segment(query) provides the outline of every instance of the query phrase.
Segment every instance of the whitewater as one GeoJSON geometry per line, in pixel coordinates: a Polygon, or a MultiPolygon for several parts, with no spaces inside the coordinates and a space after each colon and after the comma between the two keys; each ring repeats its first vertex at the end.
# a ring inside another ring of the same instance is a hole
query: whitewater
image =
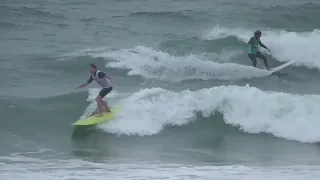
{"type": "Polygon", "coordinates": [[[201,179],[272,179],[276,180],[299,179],[318,179],[320,166],[319,145],[320,136],[319,101],[320,55],[318,50],[320,39],[319,27],[320,3],[315,0],[255,1],[239,0],[210,1],[206,0],[192,1],[102,1],[43,1],[30,0],[26,1],[2,1],[0,8],[1,55],[0,60],[0,145],[0,179],[120,179],[201,179]],[[89,79],[88,67],[92,63],[111,78],[114,85],[113,90],[103,99],[112,107],[121,107],[121,111],[116,118],[107,123],[91,127],[76,127],[71,125],[80,118],[90,117],[97,111],[95,99],[100,90],[99,85],[94,82],[82,89],[73,89],[89,79]],[[273,68],[294,59],[295,63],[283,69],[276,75],[270,75],[260,59],[255,69],[248,57],[248,41],[256,30],[262,31],[261,41],[270,49],[271,53],[262,49],[268,60],[269,67],[273,68]]]}
{"type": "MultiPolygon", "coordinates": [[[[229,86],[221,85],[194,90],[182,90],[178,92],[158,87],[142,89],[133,93],[115,94],[109,98],[124,104],[123,111],[116,120],[99,127],[108,132],[114,134],[148,136],[158,134],[168,126],[181,126],[199,120],[195,115],[200,111],[203,117],[214,116],[217,112],[222,113],[224,123],[237,127],[243,132],[252,134],[269,133],[276,137],[307,143],[317,143],[320,139],[319,126],[317,108],[319,108],[319,96],[315,94],[280,92],[269,90],[263,90],[248,84],[243,86],[233,85],[229,86]]],[[[240,80],[266,77],[268,74],[266,70],[255,68],[245,65],[238,64],[235,60],[239,55],[246,52],[237,47],[231,50],[222,49],[219,53],[185,54],[170,53],[144,46],[137,46],[130,49],[114,49],[104,48],[88,49],[66,55],[70,57],[84,55],[96,58],[105,58],[107,68],[127,69],[129,77],[139,75],[147,79],[155,79],[166,82],[180,83],[186,80],[198,79],[203,80],[240,80]]],[[[292,66],[312,68],[320,68],[317,64],[318,51],[313,47],[317,47],[317,41],[310,41],[310,39],[316,39],[320,37],[317,30],[310,32],[292,32],[265,29],[263,35],[263,42],[271,48],[273,58],[277,61],[283,62],[291,60],[299,60],[292,66]]],[[[203,39],[217,40],[231,37],[235,37],[244,44],[251,36],[252,32],[242,28],[231,29],[216,27],[208,33],[202,36],[203,39]]],[[[89,91],[88,99],[91,103],[82,117],[87,117],[95,110],[94,98],[99,91],[94,89],[89,91]]]]}
{"type": "MultiPolygon", "coordinates": [[[[302,95],[277,92],[266,92],[248,85],[243,87],[237,86],[220,86],[194,91],[186,90],[179,92],[174,92],[160,88],[144,89],[129,95],[125,94],[111,97],[111,102],[116,97],[122,97],[119,102],[124,103],[123,109],[115,121],[111,121],[106,125],[99,126],[107,132],[119,135],[131,135],[148,136],[158,134],[167,126],[182,126],[197,120],[196,113],[201,112],[202,116],[209,117],[218,112],[223,114],[223,121],[227,124],[237,127],[243,132],[255,134],[264,133],[269,133],[275,136],[289,140],[293,140],[305,143],[312,143],[319,142],[320,138],[319,128],[320,122],[317,120],[319,115],[318,111],[320,99],[320,95],[302,95]]],[[[92,89],[87,100],[91,103],[83,117],[88,116],[95,108],[95,104],[94,99],[99,90],[92,89]]]]}

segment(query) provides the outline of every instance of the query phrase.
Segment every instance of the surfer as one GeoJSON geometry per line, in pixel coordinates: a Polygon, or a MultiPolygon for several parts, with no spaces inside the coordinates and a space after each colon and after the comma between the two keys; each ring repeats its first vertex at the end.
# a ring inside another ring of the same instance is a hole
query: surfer
{"type": "Polygon", "coordinates": [[[107,94],[111,92],[113,88],[110,78],[104,72],[100,71],[98,71],[96,65],[92,64],[91,64],[89,68],[91,75],[88,81],[75,88],[76,89],[84,87],[91,83],[94,79],[102,88],[101,91],[100,91],[95,100],[96,100],[99,112],[100,113],[95,116],[101,117],[99,116],[103,116],[103,107],[105,108],[106,112],[111,112],[110,108],[108,106],[103,100],[103,99],[107,94]]]}
{"type": "Polygon", "coordinates": [[[249,46],[249,50],[248,55],[252,62],[253,62],[253,66],[256,67],[257,62],[256,59],[257,57],[263,60],[266,68],[269,70],[268,63],[266,58],[259,50],[258,45],[266,49],[270,52],[270,50],[263,44],[262,43],[260,39],[261,35],[261,31],[257,30],[254,34],[254,36],[250,38],[250,40],[248,42],[249,46]]]}

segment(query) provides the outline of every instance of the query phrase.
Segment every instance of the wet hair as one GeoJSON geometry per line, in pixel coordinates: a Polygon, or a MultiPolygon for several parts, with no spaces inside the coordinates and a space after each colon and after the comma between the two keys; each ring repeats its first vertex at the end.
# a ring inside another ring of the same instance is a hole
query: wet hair
{"type": "Polygon", "coordinates": [[[90,64],[90,67],[95,69],[96,71],[97,69],[97,68],[95,64],[90,64]]]}
{"type": "Polygon", "coordinates": [[[260,30],[256,30],[258,31],[255,31],[254,35],[259,35],[260,36],[261,35],[261,31],[260,30]]]}

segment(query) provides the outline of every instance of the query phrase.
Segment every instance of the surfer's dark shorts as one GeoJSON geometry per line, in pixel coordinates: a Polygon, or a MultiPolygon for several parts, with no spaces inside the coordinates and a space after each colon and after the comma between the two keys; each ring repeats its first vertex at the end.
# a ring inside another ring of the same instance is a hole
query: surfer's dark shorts
{"type": "Polygon", "coordinates": [[[111,92],[113,88],[111,87],[107,88],[100,89],[102,90],[99,92],[99,96],[103,97],[102,98],[106,96],[107,94],[111,92]]]}

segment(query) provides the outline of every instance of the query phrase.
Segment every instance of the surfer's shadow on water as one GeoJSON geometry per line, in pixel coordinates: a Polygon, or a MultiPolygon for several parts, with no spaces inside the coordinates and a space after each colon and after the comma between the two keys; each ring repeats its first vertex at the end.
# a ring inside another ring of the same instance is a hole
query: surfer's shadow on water
{"type": "Polygon", "coordinates": [[[72,134],[71,136],[72,140],[85,140],[86,138],[90,138],[91,136],[100,135],[104,133],[100,131],[96,126],[97,125],[93,125],[91,126],[75,126],[73,129],[72,134]]]}
{"type": "Polygon", "coordinates": [[[78,158],[95,162],[104,161],[102,160],[104,159],[100,157],[106,157],[109,155],[110,151],[109,147],[107,146],[108,142],[108,136],[94,127],[88,127],[84,128],[77,128],[75,129],[71,139],[72,145],[71,153],[76,157],[78,157],[78,158]]]}

